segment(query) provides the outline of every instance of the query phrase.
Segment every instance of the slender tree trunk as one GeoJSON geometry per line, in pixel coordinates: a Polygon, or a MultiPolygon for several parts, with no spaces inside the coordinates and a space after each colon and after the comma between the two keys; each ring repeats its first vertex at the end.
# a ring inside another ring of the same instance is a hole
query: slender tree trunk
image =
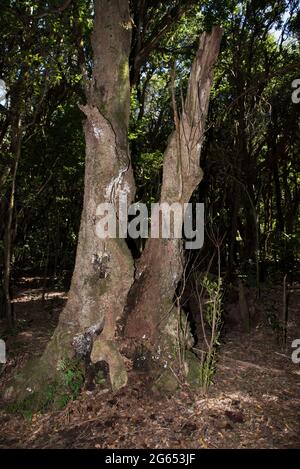
{"type": "Polygon", "coordinates": [[[95,0],[95,15],[92,42],[94,56],[93,73],[92,78],[86,84],[86,105],[81,107],[85,117],[84,128],[86,147],[84,198],[74,271],[67,303],[60,316],[59,323],[52,338],[42,356],[35,364],[29,363],[18,380],[7,390],[6,397],[22,398],[27,385],[34,390],[39,390],[55,377],[59,360],[67,356],[76,355],[89,358],[94,340],[101,332],[101,341],[92,355],[93,361],[104,360],[108,362],[112,384],[116,389],[126,383],[126,374],[123,362],[114,341],[117,321],[122,315],[127,295],[133,281],[134,265],[131,254],[124,239],[100,239],[96,234],[97,216],[97,207],[102,203],[112,203],[116,206],[120,191],[127,191],[129,203],[135,197],[135,187],[128,146],[128,131],[130,106],[129,59],[131,40],[131,23],[129,11],[129,2],[125,0],[95,0]]]}
{"type": "Polygon", "coordinates": [[[274,155],[273,170],[274,183],[275,193],[276,204],[277,216],[277,229],[281,234],[284,230],[284,220],[282,210],[282,200],[280,182],[279,176],[277,159],[276,154],[274,155]]]}
{"type": "Polygon", "coordinates": [[[238,227],[238,215],[240,207],[241,201],[241,188],[239,183],[233,180],[233,192],[234,196],[233,203],[233,208],[231,216],[231,227],[229,235],[229,246],[228,265],[228,269],[229,279],[233,275],[235,264],[236,256],[236,252],[237,246],[236,239],[238,227]]]}
{"type": "Polygon", "coordinates": [[[11,290],[10,286],[11,274],[11,265],[13,250],[14,231],[13,228],[13,220],[15,205],[16,179],[19,162],[21,153],[22,135],[20,120],[16,118],[16,125],[13,129],[14,134],[12,138],[12,147],[14,155],[14,163],[12,175],[12,180],[7,213],[7,222],[4,235],[4,269],[3,282],[5,302],[5,311],[6,317],[9,327],[13,327],[15,320],[14,313],[11,301],[11,290]]]}

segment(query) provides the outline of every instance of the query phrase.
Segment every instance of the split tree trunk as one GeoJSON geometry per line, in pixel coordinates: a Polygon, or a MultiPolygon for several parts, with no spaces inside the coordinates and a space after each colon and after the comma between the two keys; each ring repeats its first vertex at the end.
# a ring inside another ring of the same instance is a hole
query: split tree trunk
{"type": "MultiPolygon", "coordinates": [[[[94,27],[92,42],[94,57],[93,77],[87,88],[87,104],[81,108],[86,116],[84,127],[86,143],[85,182],[83,209],[74,271],[68,301],[53,337],[38,364],[25,371],[20,381],[24,387],[30,383],[31,389],[37,389],[42,382],[52,377],[51,372],[56,372],[58,360],[69,353],[84,356],[90,355],[93,362],[104,360],[109,364],[112,386],[116,389],[126,384],[126,374],[121,356],[115,342],[117,320],[122,317],[125,307],[128,319],[125,330],[126,335],[141,337],[144,333],[151,337],[156,336],[159,322],[172,302],[175,290],[183,270],[182,242],[177,240],[150,239],[134,276],[134,261],[124,239],[101,239],[96,235],[97,205],[107,202],[116,204],[120,191],[127,192],[129,204],[134,198],[135,188],[128,146],[128,128],[130,107],[129,58],[131,35],[131,22],[127,0],[96,0],[94,27]]],[[[202,35],[198,52],[192,68],[188,91],[181,119],[171,138],[165,154],[161,202],[185,204],[203,177],[199,161],[212,79],[212,68],[218,54],[221,35],[220,29],[215,28],[212,33],[202,35]]]]}

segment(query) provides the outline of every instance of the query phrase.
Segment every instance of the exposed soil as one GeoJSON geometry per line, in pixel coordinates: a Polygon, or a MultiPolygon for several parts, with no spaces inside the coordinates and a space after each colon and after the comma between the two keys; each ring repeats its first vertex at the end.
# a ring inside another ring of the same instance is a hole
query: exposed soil
{"type": "MultiPolygon", "coordinates": [[[[93,391],[83,391],[77,400],[69,403],[63,411],[33,415],[30,423],[22,415],[10,414],[3,409],[0,413],[0,423],[1,427],[0,448],[206,448],[300,448],[300,366],[291,361],[291,342],[300,336],[300,291],[297,285],[290,295],[287,344],[284,349],[277,344],[275,331],[262,320],[248,334],[235,328],[225,334],[220,349],[216,375],[207,395],[184,386],[175,394],[168,396],[158,395],[151,390],[150,384],[142,373],[131,372],[128,386],[114,394],[110,390],[98,387],[93,391]]],[[[34,279],[24,279],[16,292],[16,310],[20,330],[15,336],[7,338],[8,360],[1,372],[2,387],[14,371],[19,369],[30,356],[39,354],[49,339],[56,325],[59,313],[66,299],[66,293],[50,291],[42,300],[42,289],[32,287],[34,279]]],[[[276,301],[280,310],[281,284],[268,289],[267,295],[276,301]]]]}

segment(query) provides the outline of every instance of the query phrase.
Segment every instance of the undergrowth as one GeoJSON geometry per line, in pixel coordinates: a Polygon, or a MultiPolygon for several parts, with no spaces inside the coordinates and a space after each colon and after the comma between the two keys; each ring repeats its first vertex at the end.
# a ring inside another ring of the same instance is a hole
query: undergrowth
{"type": "Polygon", "coordinates": [[[42,413],[52,409],[59,410],[63,409],[69,401],[75,400],[79,395],[85,381],[85,371],[83,362],[79,359],[75,358],[66,358],[61,360],[58,366],[58,377],[53,381],[44,387],[43,391],[37,392],[33,392],[24,398],[23,400],[8,404],[4,407],[7,412],[20,414],[29,421],[31,421],[33,415],[38,412],[42,413]]]}

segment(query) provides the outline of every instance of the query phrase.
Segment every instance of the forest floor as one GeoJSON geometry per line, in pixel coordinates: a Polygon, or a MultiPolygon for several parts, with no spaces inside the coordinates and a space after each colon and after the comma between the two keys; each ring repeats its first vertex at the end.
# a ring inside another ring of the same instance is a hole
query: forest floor
{"type": "MultiPolygon", "coordinates": [[[[219,353],[217,368],[213,383],[206,395],[185,386],[170,396],[157,396],[142,373],[131,372],[128,386],[113,394],[110,390],[96,387],[94,391],[83,391],[76,401],[69,402],[63,410],[50,413],[34,414],[29,421],[19,414],[12,414],[2,409],[0,413],[0,448],[186,448],[190,449],[205,448],[300,448],[300,366],[291,361],[291,342],[300,337],[300,295],[299,284],[290,293],[287,345],[284,350],[277,343],[274,332],[264,321],[260,322],[249,332],[242,332],[236,328],[224,334],[219,353]]],[[[43,300],[41,288],[37,288],[37,279],[23,278],[18,286],[15,303],[19,329],[14,336],[7,337],[8,361],[1,371],[2,384],[33,355],[37,355],[48,341],[54,329],[66,298],[65,292],[48,291],[43,300]]],[[[283,285],[276,284],[268,288],[268,296],[280,305],[283,285]]],[[[5,334],[0,324],[1,337],[5,334]]]]}

